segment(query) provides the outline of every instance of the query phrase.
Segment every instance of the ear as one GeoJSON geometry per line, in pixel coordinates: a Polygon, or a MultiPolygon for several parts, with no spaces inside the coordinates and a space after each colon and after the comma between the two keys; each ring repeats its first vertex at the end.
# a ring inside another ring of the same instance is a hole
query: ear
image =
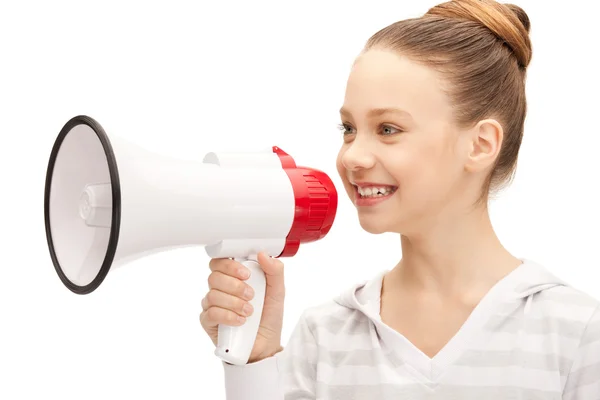
{"type": "Polygon", "coordinates": [[[480,120],[477,125],[471,130],[469,154],[466,165],[467,170],[473,172],[484,170],[493,165],[500,151],[503,140],[503,129],[498,121],[492,119],[480,120]]]}

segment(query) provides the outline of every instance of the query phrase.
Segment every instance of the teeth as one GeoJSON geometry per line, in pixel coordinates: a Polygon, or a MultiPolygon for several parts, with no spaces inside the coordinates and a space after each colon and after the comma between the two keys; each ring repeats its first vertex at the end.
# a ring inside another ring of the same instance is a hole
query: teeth
{"type": "Polygon", "coordinates": [[[371,197],[384,196],[389,194],[393,192],[395,188],[389,187],[368,187],[366,188],[358,187],[358,191],[362,198],[363,197],[371,197]]]}

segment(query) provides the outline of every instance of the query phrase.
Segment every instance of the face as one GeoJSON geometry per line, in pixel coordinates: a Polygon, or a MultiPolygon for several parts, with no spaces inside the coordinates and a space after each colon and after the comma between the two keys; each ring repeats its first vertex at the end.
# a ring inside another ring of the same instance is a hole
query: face
{"type": "Polygon", "coordinates": [[[421,230],[452,213],[465,201],[470,185],[466,167],[473,154],[473,135],[461,131],[453,125],[451,103],[443,89],[442,82],[436,72],[395,53],[382,50],[369,50],[358,57],[349,76],[341,114],[343,141],[337,160],[337,167],[346,191],[357,208],[361,227],[372,233],[396,232],[405,234],[421,230]]]}

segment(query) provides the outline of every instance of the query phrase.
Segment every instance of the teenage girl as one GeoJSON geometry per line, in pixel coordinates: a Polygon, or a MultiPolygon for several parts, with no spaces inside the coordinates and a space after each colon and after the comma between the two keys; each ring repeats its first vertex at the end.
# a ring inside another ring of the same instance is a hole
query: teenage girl
{"type": "MultiPolygon", "coordinates": [[[[509,183],[515,170],[526,115],[525,76],[532,54],[529,35],[530,21],[522,8],[489,0],[459,0],[436,5],[420,18],[399,21],[375,33],[357,58],[349,76],[341,115],[343,142],[336,163],[346,191],[357,210],[361,226],[370,233],[397,232],[401,237],[402,257],[396,266],[350,288],[325,304],[304,311],[285,349],[280,345],[285,292],[282,261],[260,254],[258,260],[267,277],[267,291],[259,331],[248,364],[240,366],[224,363],[227,399],[408,399],[483,400],[534,399],[600,400],[600,302],[563,282],[534,261],[514,256],[503,246],[492,228],[487,206],[489,195],[509,183]]],[[[209,292],[202,302],[201,324],[216,345],[218,324],[241,325],[252,310],[247,302],[253,295],[244,281],[249,273],[240,263],[227,259],[210,260],[209,292]]]]}

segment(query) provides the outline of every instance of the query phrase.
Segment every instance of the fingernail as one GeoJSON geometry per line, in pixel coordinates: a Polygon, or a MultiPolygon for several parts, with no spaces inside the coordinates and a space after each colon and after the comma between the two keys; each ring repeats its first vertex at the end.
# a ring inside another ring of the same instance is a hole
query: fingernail
{"type": "Polygon", "coordinates": [[[238,316],[237,318],[238,322],[243,323],[245,321],[245,317],[242,316],[238,316]]]}
{"type": "Polygon", "coordinates": [[[252,311],[252,307],[251,305],[247,303],[248,304],[244,304],[243,309],[244,314],[248,316],[249,315],[250,315],[252,311]]]}
{"type": "Polygon", "coordinates": [[[244,296],[248,299],[251,299],[254,293],[252,288],[248,287],[247,286],[244,292],[244,296]]]}
{"type": "Polygon", "coordinates": [[[248,269],[244,268],[240,268],[239,270],[238,268],[238,274],[241,278],[245,279],[249,277],[250,274],[248,269]]]}

